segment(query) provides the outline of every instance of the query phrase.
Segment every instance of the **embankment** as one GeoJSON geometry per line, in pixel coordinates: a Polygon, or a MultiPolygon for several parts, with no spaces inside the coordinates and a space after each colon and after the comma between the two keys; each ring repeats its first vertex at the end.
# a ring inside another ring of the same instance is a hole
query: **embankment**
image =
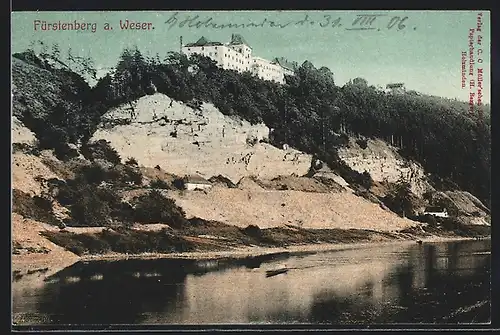
{"type": "Polygon", "coordinates": [[[70,264],[78,260],[116,259],[133,258],[178,258],[197,259],[238,258],[286,252],[291,253],[317,252],[369,246],[375,243],[414,243],[418,240],[430,242],[437,241],[488,237],[490,233],[488,226],[464,226],[451,230],[420,225],[394,232],[383,232],[361,229],[304,229],[291,226],[260,229],[256,226],[251,226],[244,229],[220,223],[197,220],[189,228],[181,229],[162,228],[158,230],[135,228],[105,229],[99,232],[73,232],[55,229],[46,230],[40,233],[51,241],[69,251],[62,253],[47,253],[42,263],[39,255],[25,253],[13,259],[15,269],[20,274],[34,269],[47,267],[51,264],[70,264]],[[55,257],[53,263],[46,261],[55,257]]]}

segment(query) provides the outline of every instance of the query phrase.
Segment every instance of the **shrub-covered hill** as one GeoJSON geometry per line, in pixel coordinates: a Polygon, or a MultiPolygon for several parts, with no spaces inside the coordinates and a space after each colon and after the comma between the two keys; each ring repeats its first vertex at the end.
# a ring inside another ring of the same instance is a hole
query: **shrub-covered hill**
{"type": "MultiPolygon", "coordinates": [[[[489,206],[490,190],[490,163],[491,139],[489,106],[478,106],[470,113],[468,103],[409,92],[405,94],[388,94],[358,77],[342,87],[336,86],[333,72],[324,67],[318,69],[307,61],[297,68],[295,76],[286,77],[287,85],[280,85],[258,79],[247,73],[240,74],[234,71],[219,69],[210,58],[196,56],[189,59],[184,55],[170,52],[164,61],[157,57],[145,58],[138,49],[123,51],[114,72],[101,79],[92,90],[83,89],[76,94],[83,101],[75,105],[80,108],[77,116],[68,124],[60,120],[59,108],[53,107],[47,121],[59,127],[54,133],[62,136],[52,136],[54,143],[64,140],[87,139],[97,124],[96,116],[111,108],[155,92],[163,93],[179,101],[188,102],[195,100],[211,102],[225,115],[237,115],[253,123],[263,122],[272,130],[270,140],[275,145],[287,144],[300,150],[314,155],[328,164],[349,182],[370,187],[370,178],[351,169],[338,157],[337,149],[347,142],[348,135],[359,135],[371,138],[379,138],[398,147],[402,156],[418,161],[431,176],[436,188],[443,190],[463,189],[477,196],[489,206]]],[[[34,77],[18,69],[13,74],[16,91],[29,89],[31,84],[19,85],[24,81],[31,81],[34,77]]],[[[40,80],[56,83],[66,76],[38,65],[37,72],[46,76],[40,80]]],[[[27,122],[31,119],[25,115],[22,120],[40,139],[45,137],[47,131],[27,122]]],[[[73,108],[74,95],[62,100],[71,102],[68,108],[73,108]]],[[[37,89],[42,96],[45,89],[43,85],[37,89]]],[[[22,67],[35,66],[25,61],[22,67]]],[[[71,110],[66,110],[67,114],[73,115],[71,110]]]]}
{"type": "Polygon", "coordinates": [[[26,126],[35,133],[41,148],[55,148],[57,154],[63,155],[68,148],[64,144],[72,143],[76,144],[91,137],[101,113],[97,105],[93,100],[92,90],[84,79],[63,64],[54,65],[54,61],[43,59],[28,51],[23,53],[14,54],[12,58],[12,76],[13,116],[17,117],[26,126]]]}

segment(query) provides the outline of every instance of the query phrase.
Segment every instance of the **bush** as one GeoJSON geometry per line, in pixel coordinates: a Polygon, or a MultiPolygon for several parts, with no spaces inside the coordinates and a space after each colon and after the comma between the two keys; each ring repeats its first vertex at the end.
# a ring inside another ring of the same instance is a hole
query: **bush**
{"type": "Polygon", "coordinates": [[[158,178],[150,182],[149,186],[152,188],[161,189],[170,189],[170,187],[167,182],[158,178]]]}
{"type": "Polygon", "coordinates": [[[400,215],[404,215],[409,216],[413,215],[420,202],[418,198],[412,194],[410,184],[406,182],[400,181],[392,185],[392,189],[388,193],[382,200],[385,205],[392,211],[400,215]]]}
{"type": "Polygon", "coordinates": [[[79,173],[84,179],[86,181],[90,184],[99,184],[103,181],[107,180],[109,175],[105,169],[99,165],[98,165],[94,163],[92,165],[88,166],[84,166],[79,169],[79,173]]]}
{"type": "Polygon", "coordinates": [[[82,247],[77,249],[80,253],[82,249],[92,254],[102,254],[107,252],[111,250],[110,244],[105,240],[100,238],[99,234],[75,234],[74,237],[79,242],[82,247]]]}
{"type": "Polygon", "coordinates": [[[73,148],[71,148],[68,144],[64,143],[56,142],[53,144],[54,154],[59,160],[66,161],[79,156],[79,154],[77,150],[73,148]]]}
{"type": "Polygon", "coordinates": [[[251,237],[257,238],[261,238],[262,236],[262,230],[256,225],[250,225],[243,229],[243,232],[247,235],[251,237]]]}
{"type": "Polygon", "coordinates": [[[132,157],[129,157],[125,163],[127,165],[139,166],[138,165],[138,163],[136,159],[132,157]]]}
{"type": "Polygon", "coordinates": [[[177,206],[173,200],[165,197],[158,190],[151,190],[145,195],[134,198],[133,202],[134,208],[134,217],[136,222],[145,223],[165,223],[174,228],[179,228],[187,223],[184,212],[181,208],[177,206]]]}
{"type": "Polygon", "coordinates": [[[174,187],[178,189],[179,190],[185,190],[186,188],[186,183],[184,178],[175,178],[172,183],[174,187]]]}
{"type": "Polygon", "coordinates": [[[19,152],[27,154],[38,155],[40,155],[40,149],[36,146],[31,145],[26,143],[13,143],[12,146],[12,152],[15,153],[19,152]]]}
{"type": "Polygon", "coordinates": [[[99,184],[104,181],[109,182],[113,182],[117,184],[124,185],[131,183],[135,185],[142,185],[142,173],[138,169],[138,168],[131,165],[127,165],[117,164],[112,169],[107,169],[98,164],[94,162],[89,166],[84,166],[80,168],[78,172],[80,176],[90,184],[99,184]]]}
{"type": "Polygon", "coordinates": [[[134,168],[130,166],[125,166],[125,171],[126,175],[124,179],[121,179],[125,182],[129,182],[135,185],[142,185],[142,183],[143,177],[141,172],[136,168],[134,168]]]}
{"type": "Polygon", "coordinates": [[[72,233],[64,231],[57,232],[47,231],[43,231],[41,234],[46,237],[52,242],[80,256],[86,252],[86,249],[83,243],[76,238],[75,238],[77,234],[72,233]]]}
{"type": "Polygon", "coordinates": [[[367,147],[367,140],[365,139],[360,139],[356,140],[356,142],[362,149],[366,149],[367,147]]]}
{"type": "Polygon", "coordinates": [[[72,220],[67,225],[88,226],[105,226],[110,224],[117,220],[127,224],[133,221],[134,217],[134,210],[131,205],[123,202],[117,188],[130,183],[138,184],[142,184],[142,176],[137,167],[119,164],[108,170],[95,163],[91,165],[80,168],[75,179],[68,180],[66,183],[57,183],[58,192],[55,195],[57,200],[64,206],[69,206],[72,220]],[[100,184],[104,181],[109,183],[105,185],[100,184]]]}
{"type": "Polygon", "coordinates": [[[360,183],[360,185],[364,187],[368,190],[373,186],[373,180],[370,174],[366,171],[364,171],[361,175],[359,183],[360,183]]]}
{"type": "Polygon", "coordinates": [[[105,226],[111,224],[112,222],[111,214],[112,210],[107,202],[101,200],[98,195],[92,194],[91,192],[83,193],[79,201],[71,206],[71,215],[76,224],[80,226],[105,226]]]}
{"type": "Polygon", "coordinates": [[[107,161],[114,165],[118,164],[122,161],[118,153],[115,149],[111,147],[110,142],[102,139],[92,143],[83,145],[81,150],[84,157],[89,160],[94,161],[100,159],[107,161]]]}
{"type": "Polygon", "coordinates": [[[115,205],[111,213],[111,216],[121,223],[120,224],[127,226],[133,224],[134,220],[134,209],[131,204],[123,201],[116,205],[115,205]]]}
{"type": "Polygon", "coordinates": [[[138,185],[142,185],[142,181],[143,177],[142,174],[138,168],[131,165],[123,165],[119,164],[109,171],[109,175],[108,179],[124,186],[128,184],[138,185]]]}
{"type": "Polygon", "coordinates": [[[40,183],[42,184],[43,190],[43,194],[48,197],[55,198],[56,198],[58,194],[60,189],[66,185],[66,181],[55,178],[51,178],[49,179],[43,179],[40,183]]]}
{"type": "Polygon", "coordinates": [[[121,217],[119,213],[121,206],[120,196],[115,189],[108,187],[100,187],[94,184],[88,184],[82,177],[77,179],[68,181],[67,184],[60,188],[57,198],[60,203],[65,206],[69,206],[72,220],[67,224],[81,226],[99,226],[111,224],[114,217],[121,217]]]}
{"type": "Polygon", "coordinates": [[[428,214],[424,216],[424,218],[425,222],[429,224],[430,226],[435,227],[438,225],[438,222],[434,216],[428,214]]]}
{"type": "Polygon", "coordinates": [[[76,244],[74,245],[68,246],[67,249],[68,250],[74,253],[79,256],[83,255],[84,254],[86,250],[83,246],[76,244]]]}
{"type": "Polygon", "coordinates": [[[28,194],[16,189],[13,189],[12,211],[21,215],[26,218],[29,218],[41,222],[47,223],[53,225],[57,225],[61,222],[54,214],[52,207],[52,202],[48,199],[42,197],[36,196],[32,197],[28,194]]]}

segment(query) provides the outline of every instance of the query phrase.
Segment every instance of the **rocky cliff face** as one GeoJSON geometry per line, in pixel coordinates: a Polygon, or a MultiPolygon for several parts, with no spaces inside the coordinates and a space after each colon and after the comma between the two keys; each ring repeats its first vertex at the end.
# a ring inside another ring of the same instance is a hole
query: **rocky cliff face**
{"type": "Polygon", "coordinates": [[[123,158],[134,157],[140,164],[151,167],[159,165],[163,170],[180,175],[198,173],[207,178],[222,175],[236,183],[244,176],[255,176],[261,178],[271,178],[283,175],[305,175],[311,165],[311,155],[292,149],[282,150],[266,143],[269,133],[269,128],[262,124],[252,125],[245,121],[223,115],[212,104],[203,104],[200,110],[196,110],[182,103],[171,100],[168,96],[157,93],[140,99],[111,110],[102,117],[102,123],[91,140],[104,139],[110,141],[112,146],[118,151],[123,158]]]}
{"type": "MultiPolygon", "coordinates": [[[[370,139],[366,140],[366,145],[361,146],[356,140],[351,138],[349,142],[349,145],[339,150],[339,155],[352,169],[362,173],[366,171],[369,173],[374,181],[381,182],[385,181],[392,183],[402,180],[409,182],[411,186],[411,190],[415,195],[420,196],[429,191],[434,191],[434,188],[429,184],[424,170],[421,165],[404,159],[397,153],[397,149],[380,140],[376,140],[370,139]]],[[[359,142],[364,145],[364,140],[359,142]]]]}

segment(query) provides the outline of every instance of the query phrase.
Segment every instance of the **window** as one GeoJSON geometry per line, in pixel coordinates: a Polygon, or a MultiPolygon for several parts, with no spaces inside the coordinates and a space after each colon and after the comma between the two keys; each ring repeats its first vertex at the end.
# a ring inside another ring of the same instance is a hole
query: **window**
{"type": "Polygon", "coordinates": [[[201,50],[204,51],[204,47],[202,47],[201,50]]]}
{"type": "Polygon", "coordinates": [[[209,52],[209,55],[212,56],[212,52],[209,52]]]}
{"type": "Polygon", "coordinates": [[[186,49],[189,51],[191,51],[191,48],[186,49]]]}

